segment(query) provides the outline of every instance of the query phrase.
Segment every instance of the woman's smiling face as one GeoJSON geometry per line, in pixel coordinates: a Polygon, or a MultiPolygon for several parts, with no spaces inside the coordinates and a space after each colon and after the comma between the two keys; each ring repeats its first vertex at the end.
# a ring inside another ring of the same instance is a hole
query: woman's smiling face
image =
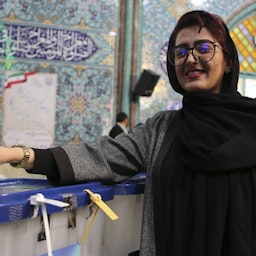
{"type": "MultiPolygon", "coordinates": [[[[190,51],[186,61],[183,66],[175,66],[175,71],[179,82],[181,86],[185,91],[190,92],[209,92],[220,93],[222,85],[222,80],[225,70],[228,66],[222,51],[221,46],[215,46],[215,54],[213,58],[208,62],[201,63],[197,62],[190,51]]],[[[199,26],[193,26],[182,29],[177,35],[176,40],[176,45],[185,45],[189,48],[194,47],[194,44],[199,41],[206,40],[218,43],[217,39],[213,37],[209,31],[204,27],[202,27],[199,33],[199,26]]]]}

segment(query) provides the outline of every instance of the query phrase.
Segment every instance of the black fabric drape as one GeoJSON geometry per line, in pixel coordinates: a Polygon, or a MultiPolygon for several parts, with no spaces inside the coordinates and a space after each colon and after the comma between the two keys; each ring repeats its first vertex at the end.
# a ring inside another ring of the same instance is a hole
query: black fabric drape
{"type": "MultiPolygon", "coordinates": [[[[156,252],[157,256],[249,256],[256,255],[256,131],[256,103],[255,99],[244,97],[237,92],[237,84],[239,72],[239,64],[237,52],[231,38],[232,62],[231,72],[224,74],[221,93],[189,93],[184,90],[179,83],[173,66],[167,61],[168,76],[172,87],[175,91],[183,95],[183,108],[177,112],[176,117],[170,124],[164,140],[152,174],[156,252]]],[[[172,43],[170,39],[170,48],[172,43]]]]}
{"type": "Polygon", "coordinates": [[[256,137],[256,101],[250,98],[244,97],[238,94],[233,95],[225,94],[197,94],[184,96],[183,103],[183,120],[180,124],[177,136],[178,152],[180,159],[184,165],[197,170],[207,171],[228,170],[232,170],[242,168],[256,166],[256,160],[255,154],[256,150],[256,145],[255,141],[256,137]]]}
{"type": "Polygon", "coordinates": [[[184,97],[182,110],[177,112],[177,116],[171,123],[159,155],[160,156],[153,174],[153,192],[157,256],[167,256],[247,256],[256,254],[255,223],[254,219],[256,200],[256,159],[255,155],[256,149],[256,100],[239,95],[213,94],[199,94],[184,97]],[[170,134],[173,134],[173,143],[170,139],[170,134]]]}
{"type": "Polygon", "coordinates": [[[165,163],[169,166],[169,164],[165,161],[169,159],[175,159],[168,154],[175,151],[171,151],[176,130],[179,116],[178,111],[174,117],[171,121],[169,125],[170,126],[164,137],[163,144],[157,158],[154,168],[152,180],[153,180],[153,189],[154,213],[155,235],[156,243],[157,255],[167,255],[167,248],[169,240],[166,227],[168,219],[172,216],[165,216],[172,213],[166,210],[166,207],[169,207],[169,203],[171,201],[169,197],[170,195],[169,191],[166,191],[170,184],[169,183],[170,179],[166,176],[171,172],[162,171],[162,164],[165,163]]]}

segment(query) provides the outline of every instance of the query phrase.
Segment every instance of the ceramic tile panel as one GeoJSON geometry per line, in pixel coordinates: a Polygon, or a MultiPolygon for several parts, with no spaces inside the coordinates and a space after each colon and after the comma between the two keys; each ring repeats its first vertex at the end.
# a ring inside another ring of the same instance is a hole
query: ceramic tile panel
{"type": "MultiPolygon", "coordinates": [[[[55,145],[66,143],[83,141],[94,142],[100,136],[108,133],[114,119],[115,105],[116,67],[116,52],[119,27],[119,0],[90,0],[22,1],[9,1],[0,2],[0,63],[0,73],[1,89],[3,93],[4,77],[8,55],[7,50],[9,46],[7,41],[3,39],[5,29],[11,44],[11,53],[10,70],[25,72],[30,71],[57,73],[58,77],[56,104],[55,145]]],[[[0,112],[1,117],[3,111],[1,105],[0,112]]],[[[0,99],[2,100],[2,92],[0,99]]]]}

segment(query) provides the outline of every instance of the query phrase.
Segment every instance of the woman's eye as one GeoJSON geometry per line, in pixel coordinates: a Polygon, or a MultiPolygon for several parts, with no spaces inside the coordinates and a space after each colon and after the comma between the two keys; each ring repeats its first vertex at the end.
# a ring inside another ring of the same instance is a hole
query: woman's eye
{"type": "Polygon", "coordinates": [[[183,57],[187,55],[187,49],[185,48],[179,47],[181,48],[177,48],[176,51],[176,56],[179,57],[183,57]]]}
{"type": "Polygon", "coordinates": [[[209,43],[203,43],[201,44],[200,44],[195,47],[198,52],[203,53],[209,53],[207,52],[211,51],[211,47],[210,47],[209,43]]]}

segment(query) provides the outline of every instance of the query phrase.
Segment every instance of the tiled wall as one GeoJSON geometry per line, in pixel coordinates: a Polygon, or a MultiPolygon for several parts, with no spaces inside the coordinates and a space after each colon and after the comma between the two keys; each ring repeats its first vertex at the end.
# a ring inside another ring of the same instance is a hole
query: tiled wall
{"type": "MultiPolygon", "coordinates": [[[[102,135],[107,134],[113,123],[115,111],[118,61],[119,14],[121,0],[66,0],[18,1],[6,0],[0,2],[0,21],[8,31],[9,36],[16,47],[12,52],[13,56],[11,70],[22,71],[54,72],[58,74],[55,140],[56,145],[80,140],[92,142],[102,135]]],[[[184,13],[190,10],[203,9],[221,15],[225,20],[229,20],[246,7],[253,4],[254,0],[227,0],[223,1],[209,0],[139,0],[142,10],[142,21],[140,35],[141,60],[139,59],[139,70],[150,69],[162,75],[151,97],[140,97],[140,123],[160,110],[175,108],[180,106],[180,96],[173,92],[169,84],[165,68],[165,52],[170,34],[178,18],[184,13]]],[[[0,100],[2,100],[6,57],[3,50],[4,42],[0,36],[0,100]]],[[[0,103],[0,118],[2,117],[2,108],[0,103]]],[[[0,119],[0,128],[3,123],[0,119]]]]}
{"type": "MultiPolygon", "coordinates": [[[[12,43],[11,56],[12,54],[11,71],[36,71],[45,73],[49,72],[58,74],[56,105],[55,145],[81,140],[89,142],[95,141],[100,135],[108,133],[114,119],[113,115],[115,108],[115,95],[117,58],[116,54],[119,23],[119,0],[106,1],[102,0],[93,0],[21,1],[14,1],[9,0],[0,2],[0,21],[3,29],[8,30],[8,36],[12,43]]],[[[3,93],[6,55],[6,43],[1,32],[0,43],[0,81],[1,101],[3,93]]],[[[0,113],[2,118],[3,110],[1,104],[0,113]]]]}

